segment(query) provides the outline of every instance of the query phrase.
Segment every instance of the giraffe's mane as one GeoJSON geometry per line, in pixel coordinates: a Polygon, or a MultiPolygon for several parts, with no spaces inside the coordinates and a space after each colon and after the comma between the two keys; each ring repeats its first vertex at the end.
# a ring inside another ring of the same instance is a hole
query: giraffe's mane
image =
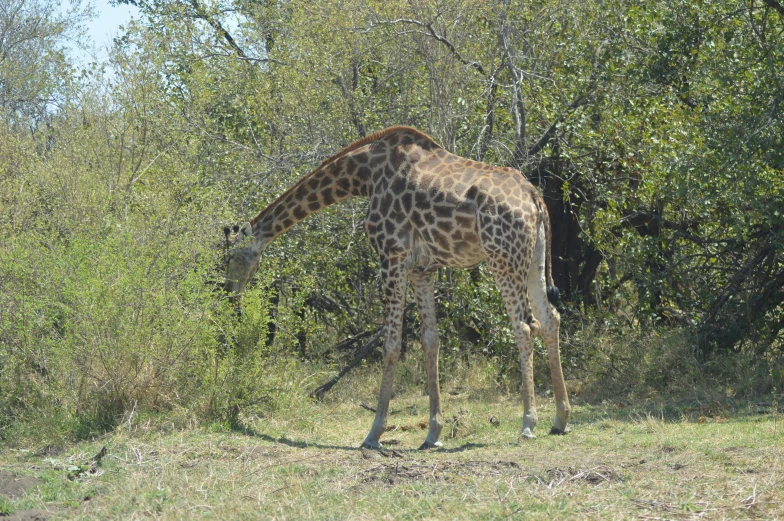
{"type": "MultiPolygon", "coordinates": [[[[393,132],[404,131],[410,133],[419,138],[425,139],[437,147],[442,148],[430,136],[412,127],[406,126],[393,126],[371,134],[359,139],[322,161],[319,166],[306,175],[277,198],[276,201],[286,196],[292,191],[296,189],[312,175],[329,164],[343,157],[353,151],[375,141],[380,139],[393,132]]],[[[250,224],[253,226],[260,220],[265,212],[270,205],[250,220],[250,224]]]]}

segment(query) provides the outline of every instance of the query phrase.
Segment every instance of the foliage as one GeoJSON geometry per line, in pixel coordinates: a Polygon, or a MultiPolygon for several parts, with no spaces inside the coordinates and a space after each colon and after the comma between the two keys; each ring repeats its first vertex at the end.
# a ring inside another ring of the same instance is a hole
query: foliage
{"type": "MultiPolygon", "coordinates": [[[[533,2],[420,1],[266,2],[239,0],[119,0],[139,7],[139,16],[114,43],[109,60],[75,72],[63,40],[77,34],[90,11],[79,4],[62,16],[45,0],[0,1],[0,118],[0,426],[50,411],[93,430],[108,427],[136,411],[184,407],[230,421],[243,411],[271,408],[291,384],[288,373],[297,358],[324,368],[341,362],[345,349],[353,349],[382,324],[377,260],[362,232],[366,201],[353,199],[312,216],[267,250],[242,318],[235,315],[213,284],[221,275],[221,227],[248,219],[326,157],[360,137],[395,123],[416,126],[459,155],[522,169],[545,194],[553,226],[555,279],[562,291],[564,365],[573,377],[593,366],[595,344],[640,330],[665,339],[678,338],[701,372],[725,356],[749,361],[761,392],[781,384],[784,319],[784,146],[783,9],[777,0],[627,2],[540,0],[533,2]],[[597,336],[581,342],[584,322],[595,324],[597,336]]],[[[514,382],[517,360],[508,323],[490,274],[483,267],[467,272],[443,270],[436,281],[445,368],[461,365],[480,352],[495,364],[499,382],[514,382]]],[[[418,326],[414,312],[405,315],[405,346],[417,344],[418,326]]],[[[641,363],[652,368],[671,356],[661,341],[641,363]]]]}

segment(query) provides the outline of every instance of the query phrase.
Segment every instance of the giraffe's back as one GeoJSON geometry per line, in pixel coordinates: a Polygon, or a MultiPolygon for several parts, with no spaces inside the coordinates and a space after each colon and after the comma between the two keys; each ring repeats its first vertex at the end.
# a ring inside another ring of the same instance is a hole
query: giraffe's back
{"type": "Polygon", "coordinates": [[[368,236],[380,254],[406,256],[408,268],[416,270],[431,271],[443,266],[454,267],[469,267],[481,263],[488,252],[494,250],[512,252],[514,256],[521,256],[527,244],[516,244],[516,235],[508,230],[521,229],[520,237],[530,236],[530,227],[538,222],[535,198],[538,193],[519,171],[473,161],[447,152],[424,135],[411,133],[401,129],[373,143],[369,150],[371,164],[384,158],[384,165],[376,164],[371,181],[370,204],[367,221],[368,236]]]}

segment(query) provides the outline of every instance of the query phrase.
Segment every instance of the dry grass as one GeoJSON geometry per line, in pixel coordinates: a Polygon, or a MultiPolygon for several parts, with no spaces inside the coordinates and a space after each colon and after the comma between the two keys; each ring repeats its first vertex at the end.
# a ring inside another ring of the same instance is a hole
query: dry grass
{"type": "Polygon", "coordinates": [[[573,432],[566,436],[546,436],[553,407],[546,398],[540,398],[540,438],[522,443],[518,438],[521,410],[518,400],[494,392],[489,383],[479,394],[445,385],[445,448],[437,451],[415,451],[425,436],[428,399],[419,392],[405,392],[394,400],[384,452],[358,450],[373,417],[358,404],[373,403],[374,380],[361,372],[342,387],[355,390],[352,398],[338,392],[329,403],[292,403],[290,409],[265,417],[246,417],[244,430],[199,426],[185,428],[165,423],[127,424],[99,439],[70,446],[58,454],[56,449],[32,446],[26,450],[6,449],[0,454],[0,466],[9,474],[41,478],[25,495],[0,500],[3,511],[23,517],[26,509],[51,511],[51,519],[174,519],[197,518],[232,519],[609,519],[771,519],[784,517],[784,429],[781,419],[763,410],[728,410],[694,407],[664,407],[643,403],[629,404],[575,405],[573,432]],[[108,452],[97,465],[93,458],[104,446],[108,452]]]}

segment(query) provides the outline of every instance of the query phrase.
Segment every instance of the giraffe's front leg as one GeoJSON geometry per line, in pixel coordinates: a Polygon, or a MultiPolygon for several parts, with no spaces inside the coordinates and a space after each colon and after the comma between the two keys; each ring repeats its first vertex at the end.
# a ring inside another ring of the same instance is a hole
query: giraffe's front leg
{"type": "Polygon", "coordinates": [[[427,368],[430,409],[429,432],[420,449],[433,448],[443,446],[439,440],[443,425],[438,370],[439,339],[438,335],[434,294],[434,276],[431,274],[413,277],[411,281],[417,304],[422,329],[421,340],[427,368]]]}
{"type": "Polygon", "coordinates": [[[396,366],[400,352],[400,346],[399,335],[392,334],[387,328],[386,339],[383,349],[383,370],[381,384],[375,418],[370,431],[361,445],[366,448],[377,449],[381,448],[380,437],[385,431],[387,424],[387,419],[389,404],[391,397],[396,366]],[[398,339],[390,338],[398,335],[398,339]]]}
{"type": "Polygon", "coordinates": [[[391,398],[396,366],[400,355],[403,315],[405,304],[405,297],[406,279],[399,267],[391,266],[385,276],[385,288],[387,317],[386,324],[386,335],[383,350],[383,370],[375,419],[371,429],[361,446],[368,448],[375,449],[381,448],[380,438],[386,429],[389,404],[391,398]]]}
{"type": "Polygon", "coordinates": [[[535,438],[533,431],[538,421],[535,403],[535,393],[533,377],[533,354],[534,342],[539,326],[538,321],[532,319],[531,325],[519,321],[515,326],[515,331],[519,348],[522,376],[522,388],[524,411],[522,432],[521,436],[526,439],[531,439],[535,438]]]}

